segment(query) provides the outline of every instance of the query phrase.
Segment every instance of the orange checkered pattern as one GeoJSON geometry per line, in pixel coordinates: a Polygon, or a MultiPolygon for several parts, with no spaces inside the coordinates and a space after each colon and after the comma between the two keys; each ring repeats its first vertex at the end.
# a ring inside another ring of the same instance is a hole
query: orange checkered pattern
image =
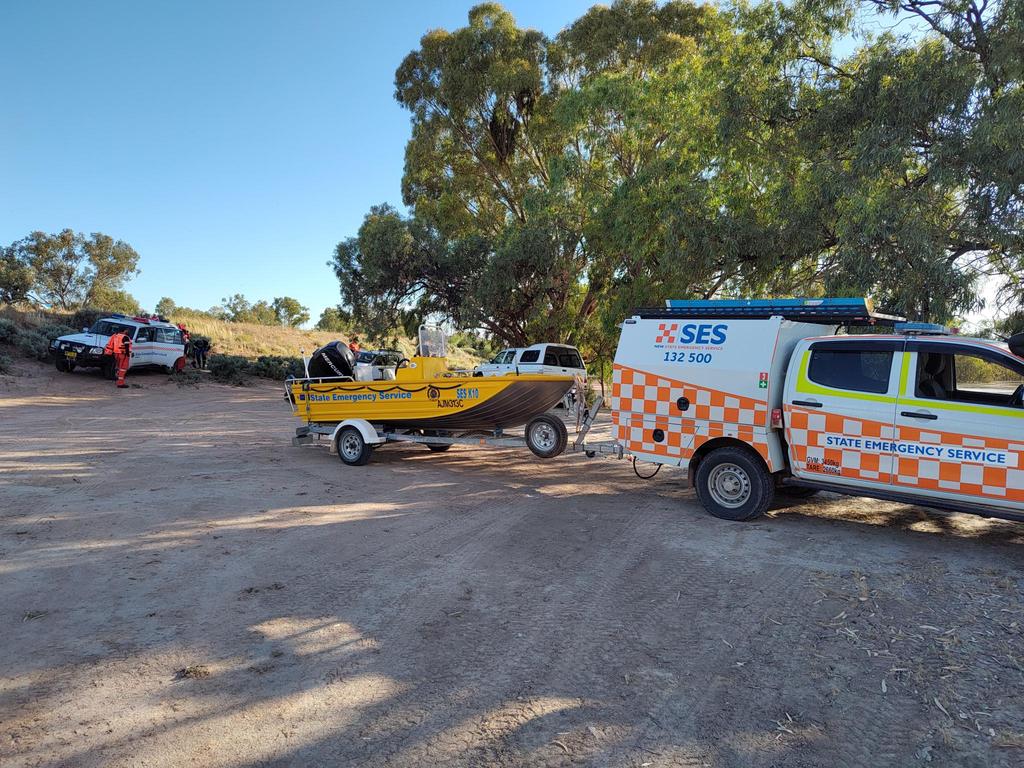
{"type": "Polygon", "coordinates": [[[991,499],[1024,502],[1024,443],[1003,439],[966,435],[905,426],[898,427],[875,421],[815,412],[787,405],[786,433],[796,468],[805,468],[809,471],[918,489],[927,489],[991,499]],[[899,456],[850,449],[823,447],[826,434],[871,437],[902,442],[958,448],[999,450],[1007,452],[1010,460],[1006,466],[993,466],[965,460],[899,456]],[[820,460],[807,464],[808,456],[820,460]]]}
{"type": "Polygon", "coordinates": [[[829,434],[893,440],[896,434],[893,426],[874,421],[855,419],[833,414],[817,412],[786,405],[786,438],[789,445],[794,468],[830,475],[882,483],[890,483],[892,456],[851,449],[824,447],[824,437],[829,434]]]}
{"type": "Polygon", "coordinates": [[[613,370],[612,399],[612,416],[618,441],[629,451],[682,460],[691,458],[695,451],[708,440],[720,437],[733,437],[749,444],[762,455],[771,467],[767,438],[768,407],[766,401],[731,394],[652,374],[617,364],[613,370]],[[690,405],[686,411],[680,411],[675,403],[682,397],[688,398],[690,405]],[[666,433],[661,443],[653,440],[656,428],[666,433]]]}

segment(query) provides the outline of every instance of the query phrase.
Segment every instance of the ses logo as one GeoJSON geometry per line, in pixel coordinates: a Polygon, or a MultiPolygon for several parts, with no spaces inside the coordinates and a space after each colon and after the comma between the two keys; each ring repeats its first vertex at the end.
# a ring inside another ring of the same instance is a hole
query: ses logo
{"type": "Polygon", "coordinates": [[[672,323],[661,323],[658,328],[658,332],[655,342],[655,346],[719,346],[725,343],[727,337],[728,325],[723,323],[717,324],[691,323],[684,324],[672,323]]]}

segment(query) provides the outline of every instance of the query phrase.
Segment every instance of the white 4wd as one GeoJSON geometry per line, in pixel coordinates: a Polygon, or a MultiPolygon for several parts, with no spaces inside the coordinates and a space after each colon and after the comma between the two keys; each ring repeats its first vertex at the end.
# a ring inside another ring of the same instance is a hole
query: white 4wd
{"type": "Polygon", "coordinates": [[[182,331],[171,323],[155,319],[132,317],[115,314],[96,321],[91,328],[85,329],[80,333],[60,337],[50,342],[50,351],[58,370],[69,373],[77,367],[98,367],[112,370],[112,357],[104,354],[105,347],[111,336],[117,333],[125,333],[132,341],[129,369],[135,369],[146,366],[160,367],[169,371],[184,364],[185,348],[182,331]]]}

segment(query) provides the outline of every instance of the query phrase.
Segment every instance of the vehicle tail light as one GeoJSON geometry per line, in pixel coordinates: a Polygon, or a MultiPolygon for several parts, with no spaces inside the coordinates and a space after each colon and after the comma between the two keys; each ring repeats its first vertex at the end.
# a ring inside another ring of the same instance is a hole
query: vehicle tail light
{"type": "Polygon", "coordinates": [[[780,408],[774,408],[771,412],[771,427],[777,429],[781,429],[784,427],[783,416],[783,410],[780,408]]]}

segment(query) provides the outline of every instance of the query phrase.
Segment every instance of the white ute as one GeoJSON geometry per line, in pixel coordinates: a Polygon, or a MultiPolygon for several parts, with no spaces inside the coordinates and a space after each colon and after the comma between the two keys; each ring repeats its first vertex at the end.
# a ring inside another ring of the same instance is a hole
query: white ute
{"type": "Polygon", "coordinates": [[[776,491],[800,496],[828,490],[1024,521],[1024,333],[1011,338],[1008,344],[951,334],[943,328],[876,314],[865,299],[792,299],[755,301],[668,301],[666,307],[640,311],[624,321],[614,364],[612,406],[619,455],[686,468],[701,501],[711,514],[735,521],[764,514],[776,491]],[[892,334],[836,335],[840,327],[891,327],[892,334]]]}

